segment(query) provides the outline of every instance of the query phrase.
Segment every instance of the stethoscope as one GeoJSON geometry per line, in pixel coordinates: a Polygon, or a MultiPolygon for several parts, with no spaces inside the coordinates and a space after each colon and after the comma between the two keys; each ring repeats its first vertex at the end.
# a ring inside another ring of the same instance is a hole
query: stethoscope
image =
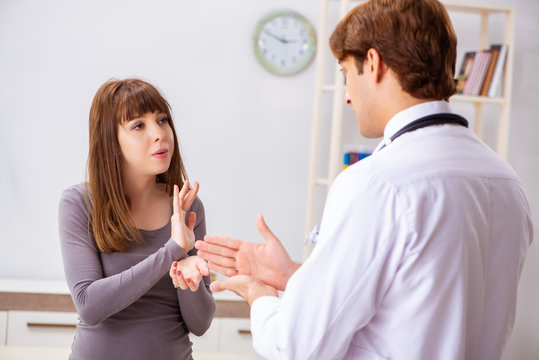
{"type": "MultiPolygon", "coordinates": [[[[464,118],[456,114],[448,113],[441,113],[439,114],[432,114],[416,120],[408,124],[393,135],[388,143],[381,146],[378,150],[379,151],[387,146],[397,138],[405,133],[414,131],[418,129],[430,126],[448,124],[454,124],[463,126],[468,128],[468,121],[464,118]]],[[[305,245],[316,245],[319,234],[319,226],[317,223],[313,228],[308,235],[305,241],[305,245]]]]}

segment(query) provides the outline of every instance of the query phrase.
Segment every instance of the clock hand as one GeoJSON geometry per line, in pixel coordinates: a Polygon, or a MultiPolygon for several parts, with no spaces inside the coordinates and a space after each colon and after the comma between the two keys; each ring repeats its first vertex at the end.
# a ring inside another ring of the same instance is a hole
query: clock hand
{"type": "Polygon", "coordinates": [[[265,29],[264,28],[264,32],[270,36],[274,38],[283,43],[286,43],[286,40],[283,38],[281,38],[265,29]]]}

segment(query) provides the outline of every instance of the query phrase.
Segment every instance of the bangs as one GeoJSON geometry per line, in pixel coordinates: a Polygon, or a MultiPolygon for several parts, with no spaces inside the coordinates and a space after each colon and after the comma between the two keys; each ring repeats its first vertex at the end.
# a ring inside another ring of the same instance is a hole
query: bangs
{"type": "Polygon", "coordinates": [[[116,108],[116,119],[121,123],[131,120],[147,113],[153,113],[158,112],[165,113],[170,119],[170,106],[167,102],[154,87],[146,83],[136,79],[127,79],[117,89],[114,98],[114,108],[116,108]]]}

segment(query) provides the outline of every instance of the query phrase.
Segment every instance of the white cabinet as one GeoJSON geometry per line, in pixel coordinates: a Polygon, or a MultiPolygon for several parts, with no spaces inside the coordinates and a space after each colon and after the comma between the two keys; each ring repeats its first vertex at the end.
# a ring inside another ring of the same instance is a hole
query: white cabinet
{"type": "Polygon", "coordinates": [[[7,311],[0,311],[0,346],[2,346],[6,345],[7,324],[7,311]]]}
{"type": "Polygon", "coordinates": [[[256,358],[256,353],[253,348],[252,343],[252,338],[250,330],[250,320],[243,318],[215,318],[209,330],[201,337],[191,335],[191,340],[193,343],[193,353],[218,353],[241,354],[250,355],[256,358]]]}
{"type": "Polygon", "coordinates": [[[205,353],[214,352],[218,352],[219,348],[220,324],[220,318],[214,318],[210,327],[206,332],[206,333],[199,337],[192,334],[189,335],[190,339],[193,344],[193,352],[201,352],[205,353]]]}
{"type": "Polygon", "coordinates": [[[250,330],[250,319],[236,318],[221,318],[220,351],[226,353],[234,353],[254,355],[256,354],[252,346],[252,336],[250,330]]]}
{"type": "Polygon", "coordinates": [[[7,336],[6,345],[11,346],[31,346],[54,347],[70,347],[72,343],[78,321],[77,314],[68,312],[50,312],[28,311],[9,311],[7,315],[7,336]]]}

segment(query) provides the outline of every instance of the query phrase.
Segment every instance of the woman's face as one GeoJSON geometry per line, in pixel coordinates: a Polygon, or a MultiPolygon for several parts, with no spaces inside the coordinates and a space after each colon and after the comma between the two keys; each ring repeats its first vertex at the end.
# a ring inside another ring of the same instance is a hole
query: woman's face
{"type": "Polygon", "coordinates": [[[121,149],[122,157],[122,173],[126,176],[155,176],[163,173],[167,171],[169,167],[174,149],[174,142],[173,133],[168,121],[167,114],[156,112],[154,113],[147,113],[133,119],[124,122],[118,126],[118,141],[121,149]]]}

